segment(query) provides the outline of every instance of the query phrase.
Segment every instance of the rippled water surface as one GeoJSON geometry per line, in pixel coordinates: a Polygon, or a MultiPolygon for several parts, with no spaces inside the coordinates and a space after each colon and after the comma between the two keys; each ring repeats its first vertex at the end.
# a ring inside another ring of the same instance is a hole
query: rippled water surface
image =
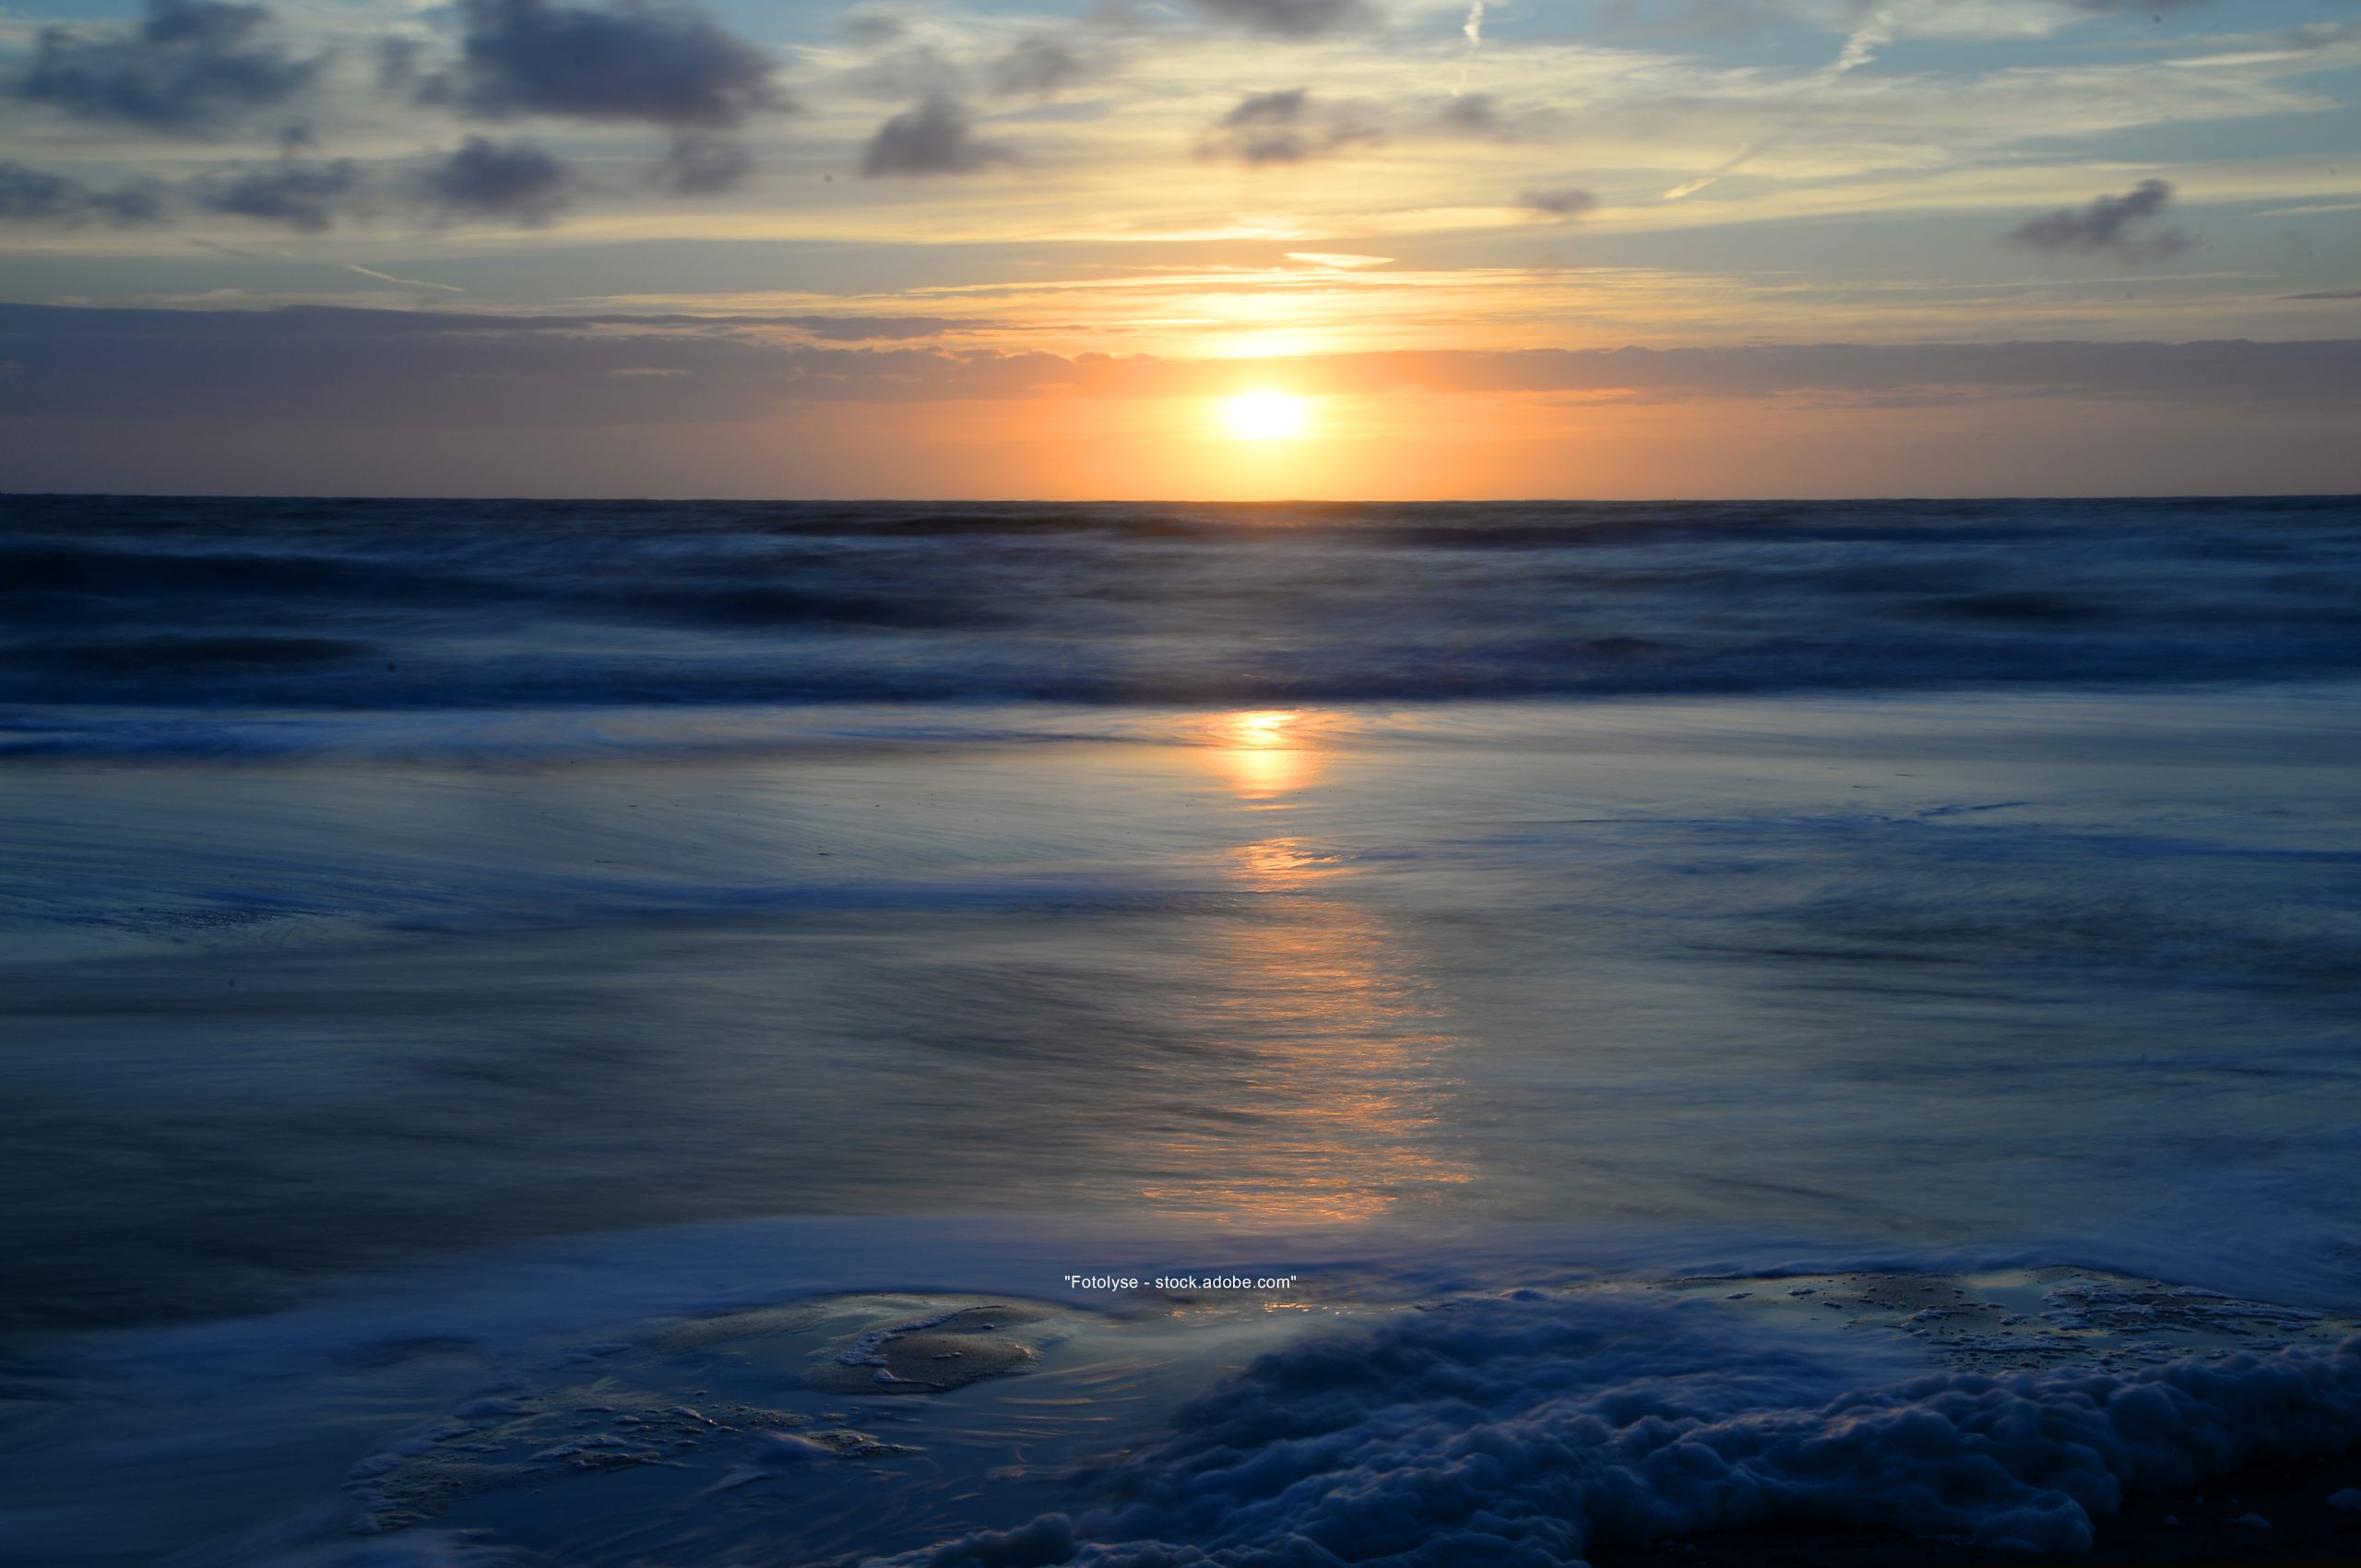
{"type": "Polygon", "coordinates": [[[1247,1495],[1077,1473],[1179,1421],[1172,1475],[1236,1413],[1185,1402],[1262,1348],[1281,1385],[1314,1328],[1390,1336],[1420,1364],[1492,1366],[1619,1410],[1604,1333],[1762,1372],[1713,1396],[1741,1447],[1768,1417],[1925,1370],[1926,1295],[1853,1281],[1820,1338],[1684,1294],[1661,1330],[1623,1295],[1705,1273],[1870,1270],[1964,1281],[2070,1349],[2084,1271],[2262,1302],[2218,1341],[2293,1342],[2359,1302],[2360,743],[2354,507],[2332,502],[1632,508],[941,509],[12,501],[1,552],[0,1044],[0,1333],[15,1371],[0,1445],[41,1461],[0,1484],[0,1540],[62,1562],[239,1562],[326,1550],[363,1516],[426,1552],[474,1550],[452,1523],[588,1562],[660,1550],[673,1562],[848,1559],[1131,1495],[1161,1499],[1128,1530],[1250,1530],[1247,1495]],[[882,1424],[812,1379],[861,1333],[923,1322],[936,1298],[1004,1310],[991,1381],[914,1393],[882,1424]],[[1233,1295],[1077,1292],[1063,1277],[1218,1269],[1298,1283],[1233,1295]],[[593,1488],[613,1533],[558,1526],[534,1467],[593,1488]],[[1468,1291],[1489,1301],[1448,1344],[1394,1324],[1468,1291]],[[783,1487],[813,1526],[799,1536],[765,1511],[783,1487]]]}

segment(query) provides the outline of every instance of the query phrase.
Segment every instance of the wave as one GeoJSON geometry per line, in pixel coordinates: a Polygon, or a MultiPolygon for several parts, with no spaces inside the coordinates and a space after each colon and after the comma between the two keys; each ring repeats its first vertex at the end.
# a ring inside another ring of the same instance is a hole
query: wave
{"type": "Polygon", "coordinates": [[[2176,683],[2331,678],[2361,671],[2361,504],[2340,501],[1192,506],[314,502],[18,498],[0,542],[0,704],[348,711],[789,703],[1017,702],[1208,705],[2176,683]]]}

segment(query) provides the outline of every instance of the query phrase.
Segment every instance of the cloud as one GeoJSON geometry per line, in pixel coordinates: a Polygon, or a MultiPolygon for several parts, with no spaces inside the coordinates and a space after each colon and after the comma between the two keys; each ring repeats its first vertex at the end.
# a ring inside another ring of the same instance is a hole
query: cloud
{"type": "Polygon", "coordinates": [[[301,163],[290,160],[274,166],[250,170],[202,188],[198,204],[209,211],[280,224],[307,233],[330,230],[362,185],[361,170],[351,160],[324,163],[301,163]]]}
{"type": "Polygon", "coordinates": [[[1304,118],[1310,101],[1309,89],[1298,89],[1248,95],[1240,101],[1220,123],[1227,126],[1238,126],[1296,124],[1304,118]]]}
{"type": "MultiPolygon", "coordinates": [[[[732,421],[801,401],[897,403],[1027,398],[1050,391],[1103,398],[1214,397],[1236,390],[1236,362],[930,346],[838,347],[992,326],[935,317],[542,315],[305,307],[266,311],[88,309],[0,304],[0,358],[27,367],[0,383],[0,412],[90,418],[213,416],[372,422],[585,426],[687,420],[732,421]],[[677,371],[662,377],[613,376],[615,370],[677,371]]],[[[2284,410],[2361,410],[2361,339],[2293,341],[1745,345],[1726,348],[1394,351],[1304,357],[1270,363],[1270,372],[1309,395],[1376,395],[1397,389],[1657,402],[1786,399],[1881,405],[1941,394],[1947,400],[2069,398],[2284,410]]]]}
{"type": "MultiPolygon", "coordinates": [[[[1906,18],[1914,30],[1975,38],[2047,37],[2078,15],[2126,14],[2139,17],[2202,6],[2210,0],[1895,0],[1880,6],[1874,0],[1604,0],[1596,18],[1599,30],[1610,35],[1668,37],[1726,37],[1797,22],[1839,28],[1857,39],[1865,25],[1883,30],[1906,18]]],[[[1892,40],[1888,36],[1862,40],[1864,57],[1852,64],[1867,64],[1866,55],[1892,40]]]]}
{"type": "Polygon", "coordinates": [[[1467,49],[1462,60],[1453,93],[1455,97],[1464,94],[1471,69],[1482,42],[1482,29],[1486,15],[1486,0],[1470,0],[1470,7],[1461,31],[1467,42],[1467,49]]]}
{"type": "Polygon", "coordinates": [[[1368,26],[1375,18],[1364,0],[1191,0],[1198,10],[1216,21],[1264,34],[1287,38],[1306,38],[1368,26]]]}
{"type": "Polygon", "coordinates": [[[2174,187],[2165,181],[2149,178],[2123,196],[2101,196],[2082,208],[2062,208],[2027,221],[2004,237],[2010,243],[2050,253],[2106,252],[2137,256],[2162,256],[2177,254],[2195,243],[2187,232],[2175,227],[2156,232],[2142,239],[2131,232],[2142,220],[2161,215],[2170,205],[2174,187]]]}
{"type": "Polygon", "coordinates": [[[210,0],[149,0],[145,17],[128,35],[92,38],[64,25],[45,27],[39,33],[31,65],[12,88],[16,95],[78,117],[170,131],[205,130],[291,99],[310,83],[326,58],[297,59],[255,39],[274,20],[271,11],[260,6],[222,4],[210,0]]]}
{"type": "Polygon", "coordinates": [[[1509,139],[1510,133],[1499,112],[1497,102],[1491,95],[1483,93],[1455,94],[1444,102],[1436,117],[1445,129],[1465,134],[1509,139]]]}
{"type": "MultiPolygon", "coordinates": [[[[1878,51],[1892,42],[1898,6],[1891,6],[1869,11],[1848,34],[1836,57],[1809,79],[1809,91],[1824,93],[1847,75],[1874,62],[1878,51]]],[[[1774,129],[1747,145],[1730,158],[1698,175],[1680,182],[1664,191],[1662,200],[1679,201],[1701,193],[1794,135],[1806,122],[1797,120],[1774,129]]]]}
{"type": "Polygon", "coordinates": [[[1561,220],[1573,220],[1596,209],[1600,205],[1599,198],[1587,190],[1574,187],[1561,187],[1548,189],[1529,189],[1521,194],[1521,203],[1529,212],[1561,220]]]}
{"type": "Polygon", "coordinates": [[[163,194],[152,182],[107,189],[12,161],[0,161],[0,223],[42,223],[73,228],[94,222],[115,227],[131,227],[160,222],[165,216],[163,194]]]}
{"type": "Polygon", "coordinates": [[[817,315],[804,315],[769,318],[777,325],[791,327],[825,341],[904,340],[942,337],[948,333],[991,329],[1000,324],[986,320],[937,316],[817,315]]]}
{"type": "Polygon", "coordinates": [[[1675,185],[1663,193],[1665,200],[1680,200],[1703,191],[1752,160],[1765,148],[1766,143],[1755,143],[1748,146],[1729,159],[1703,173],[1675,185]]]}
{"type": "Polygon", "coordinates": [[[674,137],[658,165],[658,179],[665,189],[680,195],[707,195],[728,190],[742,183],[753,168],[753,159],[744,145],[735,139],[703,132],[685,132],[674,137]]]}
{"type": "Polygon", "coordinates": [[[931,45],[920,43],[896,48],[868,62],[839,78],[839,86],[863,97],[889,100],[921,99],[938,94],[957,98],[967,93],[969,75],[962,65],[931,45]]]}
{"type": "Polygon", "coordinates": [[[502,218],[533,227],[549,223],[570,196],[571,176],[564,164],[553,155],[526,139],[504,144],[472,136],[457,149],[422,173],[420,184],[431,203],[444,217],[502,218]]]}
{"type": "Polygon", "coordinates": [[[1298,89],[1252,94],[1244,98],[1199,142],[1199,157],[1232,160],[1252,167],[1303,161],[1336,153],[1351,146],[1379,139],[1376,131],[1351,120],[1315,115],[1309,89],[1298,89]]]}
{"type": "Polygon", "coordinates": [[[1036,34],[1020,40],[991,65],[989,76],[993,92],[1008,95],[1048,95],[1096,75],[1096,65],[1064,43],[1046,35],[1036,34]]]}
{"type": "Polygon", "coordinates": [[[862,47],[875,47],[900,38],[907,31],[907,24],[899,18],[888,13],[860,9],[846,13],[839,20],[839,30],[847,41],[862,47]]]}
{"type": "Polygon", "coordinates": [[[680,128],[737,128],[756,113],[789,109],[791,102],[775,82],[776,64],[768,54],[684,3],[625,0],[611,7],[552,4],[547,0],[460,0],[466,33],[456,79],[431,78],[422,93],[430,101],[452,101],[471,113],[491,117],[534,114],[610,121],[636,121],[680,128]]]}
{"type": "Polygon", "coordinates": [[[1838,55],[1821,74],[1821,83],[1832,83],[1850,72],[1873,63],[1878,51],[1894,41],[1895,8],[1888,7],[1874,12],[1849,33],[1838,55]]]}
{"type": "Polygon", "coordinates": [[[2298,24],[2280,34],[2281,42],[2287,48],[2304,50],[2324,49],[2361,35],[2361,23],[2315,20],[2298,24]]]}
{"type": "Polygon", "coordinates": [[[916,106],[884,122],[863,149],[859,171],[865,177],[904,177],[972,173],[1014,159],[1009,148],[977,139],[965,104],[946,93],[930,94],[916,106]]]}

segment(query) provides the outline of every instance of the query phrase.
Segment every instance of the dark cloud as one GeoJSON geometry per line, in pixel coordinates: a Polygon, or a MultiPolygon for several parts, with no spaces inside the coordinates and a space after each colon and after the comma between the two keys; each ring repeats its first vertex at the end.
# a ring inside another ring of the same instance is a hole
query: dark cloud
{"type": "Polygon", "coordinates": [[[753,156],[743,144],[732,138],[702,132],[692,132],[674,137],[658,166],[658,181],[667,190],[682,195],[708,195],[730,189],[742,183],[753,168],[753,156]]]}
{"type": "Polygon", "coordinates": [[[1597,208],[1600,205],[1599,198],[1587,190],[1572,187],[1548,189],[1529,189],[1521,194],[1521,204],[1529,211],[1562,220],[1575,219],[1597,208]]]}
{"type": "Polygon", "coordinates": [[[566,166],[555,156],[528,140],[502,144],[472,136],[460,148],[421,175],[421,188],[433,207],[443,216],[505,219],[534,227],[548,223],[567,202],[572,180],[566,166]]]}
{"type": "Polygon", "coordinates": [[[965,104],[950,95],[938,93],[884,123],[864,148],[859,170],[863,176],[922,176],[975,172],[1014,159],[1010,149],[977,139],[965,104]]]}
{"type": "Polygon", "coordinates": [[[303,232],[326,232],[344,214],[362,185],[360,167],[348,159],[326,163],[303,163],[289,160],[273,166],[247,171],[201,188],[198,204],[209,211],[280,224],[303,232]]]}
{"type": "Polygon", "coordinates": [[[1295,125],[1305,119],[1310,104],[1309,89],[1298,89],[1253,94],[1243,98],[1220,123],[1225,126],[1270,125],[1295,125]]]}
{"type": "Polygon", "coordinates": [[[1374,15],[1363,0],[1191,0],[1198,10],[1212,19],[1264,34],[1289,38],[1306,38],[1362,27],[1372,23],[1374,15]]]}
{"type": "Polygon", "coordinates": [[[1499,137],[1506,135],[1506,127],[1501,119],[1495,101],[1489,94],[1475,93],[1453,97],[1443,105],[1437,117],[1446,129],[1472,135],[1499,137]]]}
{"type": "Polygon", "coordinates": [[[2361,289],[2349,289],[2284,295],[2279,298],[2290,301],[2342,301],[2361,300],[2361,289]]]}
{"type": "Polygon", "coordinates": [[[1315,114],[1309,89],[1297,89],[1249,95],[1240,101],[1199,143],[1199,156],[1236,160],[1252,166],[1302,161],[1336,153],[1353,145],[1378,140],[1377,132],[1353,121],[1315,114]]]}
{"type": "Polygon", "coordinates": [[[162,220],[165,206],[160,188],[151,184],[137,184],[108,189],[12,161],[0,161],[0,222],[44,223],[70,227],[94,223],[127,228],[162,220]]]}
{"type": "Polygon", "coordinates": [[[256,110],[282,103],[306,88],[326,58],[297,59],[256,39],[274,20],[267,7],[201,0],[150,0],[138,28],[126,35],[91,37],[62,25],[42,28],[27,74],[12,85],[15,95],[84,118],[174,131],[209,129],[256,110]]]}
{"type": "Polygon", "coordinates": [[[988,76],[993,91],[1006,95],[1047,95],[1096,75],[1094,64],[1066,44],[1051,37],[1038,34],[1024,38],[991,64],[988,76]]]}
{"type": "Polygon", "coordinates": [[[2082,208],[2061,208],[2022,224],[2004,237],[2011,244],[2052,253],[2106,252],[2133,256],[2160,256],[2177,254],[2195,243],[2187,232],[2174,227],[2153,232],[2143,238],[2132,232],[2136,226],[2165,212],[2172,201],[2173,186],[2162,180],[2149,178],[2123,196],[2101,196],[2082,208]]]}
{"type": "Polygon", "coordinates": [[[610,7],[552,4],[546,0],[460,0],[465,30],[462,58],[455,78],[433,78],[422,90],[431,101],[452,101],[472,113],[494,117],[528,113],[610,121],[636,121],[682,128],[733,129],[756,113],[791,107],[775,81],[776,62],[756,45],[733,34],[685,3],[626,0],[610,7]]]}

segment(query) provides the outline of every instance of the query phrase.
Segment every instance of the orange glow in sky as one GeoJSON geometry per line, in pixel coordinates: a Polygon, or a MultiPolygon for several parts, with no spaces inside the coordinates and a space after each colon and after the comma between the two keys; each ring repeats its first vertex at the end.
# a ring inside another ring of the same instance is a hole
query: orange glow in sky
{"type": "Polygon", "coordinates": [[[163,71],[176,98],[147,121],[79,89],[0,91],[25,199],[0,227],[0,492],[1209,501],[2294,493],[2361,491],[2353,114],[2361,108],[2361,30],[2315,18],[2355,0],[1982,0],[1982,4],[1573,0],[1471,45],[1465,7],[1341,0],[1204,0],[1156,6],[1153,44],[1124,6],[1048,14],[963,0],[847,7],[850,0],[553,0],[542,9],[723,68],[654,108],[570,57],[494,81],[515,6],[267,6],[236,13],[273,35],[285,104],[173,75],[183,43],[148,33],[161,0],[30,0],[0,31],[0,77],[69,46],[84,70],[163,71]],[[363,66],[378,45],[419,62],[415,91],[363,66]],[[539,115],[525,141],[480,137],[492,108],[539,115]],[[1697,27],[1689,12],[1743,13],[1746,26],[1697,27]],[[307,130],[265,157],[275,124],[307,130]]]}

